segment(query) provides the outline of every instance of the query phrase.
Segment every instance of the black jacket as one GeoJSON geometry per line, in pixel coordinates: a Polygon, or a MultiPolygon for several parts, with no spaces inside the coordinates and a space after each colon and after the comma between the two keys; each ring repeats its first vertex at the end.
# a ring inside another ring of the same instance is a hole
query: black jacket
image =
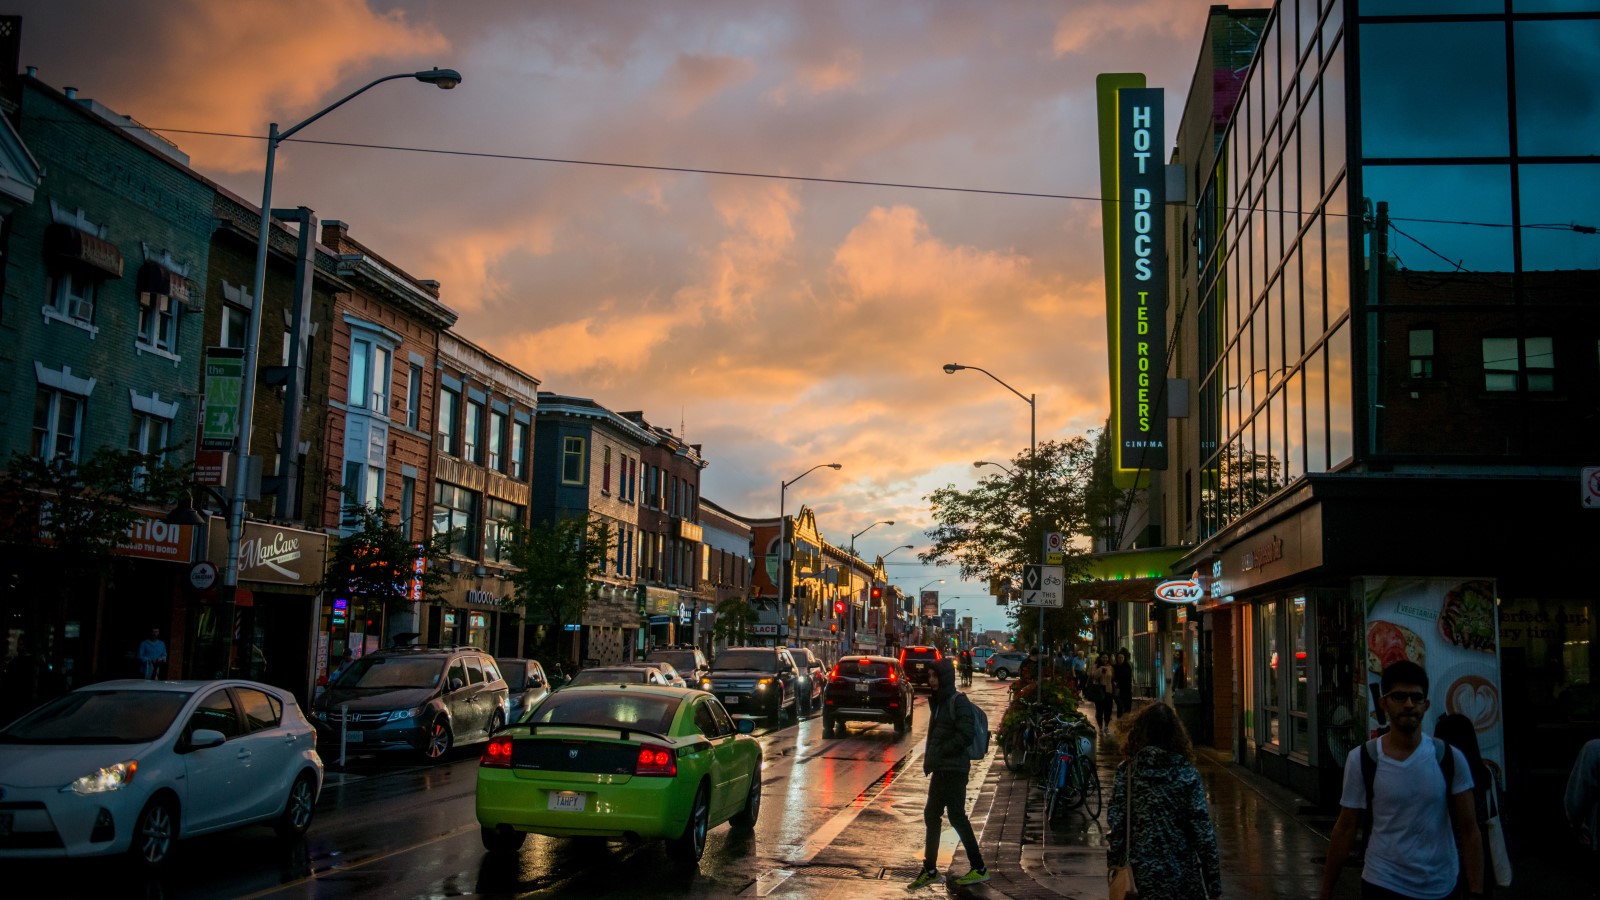
{"type": "Polygon", "coordinates": [[[974,737],[971,703],[964,694],[957,692],[942,704],[936,703],[930,696],[929,709],[931,717],[924,760],[924,772],[953,771],[967,772],[971,761],[968,753],[974,737]]]}

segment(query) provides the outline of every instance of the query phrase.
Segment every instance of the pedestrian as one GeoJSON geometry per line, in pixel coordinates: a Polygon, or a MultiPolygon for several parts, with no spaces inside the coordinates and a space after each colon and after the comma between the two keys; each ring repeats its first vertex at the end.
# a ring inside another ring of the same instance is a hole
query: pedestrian
{"type": "Polygon", "coordinates": [[[954,666],[947,657],[932,663],[929,679],[931,694],[928,703],[930,721],[924,755],[924,772],[929,775],[928,795],[924,811],[926,834],[924,859],[921,872],[906,888],[915,891],[938,880],[937,860],[943,818],[947,817],[962,843],[972,870],[955,880],[954,885],[963,886],[989,881],[989,876],[974,832],[965,810],[971,746],[975,737],[972,705],[967,697],[956,690],[954,666]]]}
{"type": "MultiPolygon", "coordinates": [[[[1569,823],[1576,830],[1580,840],[1587,849],[1590,863],[1585,869],[1592,872],[1600,870],[1600,738],[1588,742],[1581,748],[1569,777],[1564,797],[1564,808],[1569,823]]],[[[1600,897],[1600,889],[1594,895],[1600,897]]]]}
{"type": "Polygon", "coordinates": [[[1178,649],[1173,651],[1172,686],[1174,690],[1183,690],[1187,688],[1184,650],[1178,649]]]}
{"type": "Polygon", "coordinates": [[[1037,698],[1029,698],[1029,692],[1037,693],[1036,686],[1039,676],[1040,662],[1041,656],[1038,648],[1032,648],[1025,660],[1018,666],[1017,681],[1009,690],[1017,700],[1024,701],[1037,698]]]}
{"type": "Polygon", "coordinates": [[[1190,738],[1172,707],[1158,700],[1123,722],[1121,744],[1124,757],[1115,774],[1108,810],[1107,861],[1110,868],[1129,865],[1139,900],[1202,900],[1221,896],[1220,856],[1203,784],[1195,764],[1190,738]]]}
{"type": "Polygon", "coordinates": [[[1122,718],[1130,713],[1133,696],[1133,671],[1128,650],[1120,649],[1115,652],[1113,666],[1113,693],[1117,718],[1122,718]]]}
{"type": "Polygon", "coordinates": [[[1391,726],[1388,732],[1349,751],[1345,764],[1341,810],[1331,837],[1320,889],[1321,900],[1329,900],[1354,843],[1359,819],[1369,821],[1361,887],[1363,900],[1439,900],[1463,896],[1468,900],[1484,897],[1484,854],[1473,810],[1473,771],[1462,752],[1422,732],[1421,725],[1428,708],[1429,679],[1425,670],[1415,662],[1402,660],[1385,667],[1380,680],[1382,710],[1391,726]],[[1458,877],[1465,870],[1466,894],[1457,894],[1458,877]]]}
{"type": "MultiPolygon", "coordinates": [[[[1441,716],[1435,723],[1434,737],[1446,743],[1462,754],[1472,775],[1474,817],[1483,851],[1482,897],[1490,897],[1495,881],[1489,849],[1488,823],[1492,795],[1497,794],[1494,776],[1482,759],[1474,725],[1471,719],[1461,714],[1452,713],[1441,716]]],[[[1463,860],[1457,883],[1457,892],[1461,897],[1466,895],[1466,868],[1463,860]]],[[[1499,809],[1498,796],[1494,796],[1494,808],[1499,809]]]]}
{"type": "Polygon", "coordinates": [[[160,638],[160,628],[152,628],[149,637],[140,644],[137,651],[137,659],[141,667],[143,680],[158,680],[165,674],[168,658],[168,652],[165,644],[160,638]]]}
{"type": "Polygon", "coordinates": [[[1110,727],[1113,718],[1112,713],[1114,702],[1114,671],[1109,654],[1101,653],[1097,658],[1096,664],[1090,675],[1091,699],[1095,706],[1097,727],[1103,732],[1110,727]]]}

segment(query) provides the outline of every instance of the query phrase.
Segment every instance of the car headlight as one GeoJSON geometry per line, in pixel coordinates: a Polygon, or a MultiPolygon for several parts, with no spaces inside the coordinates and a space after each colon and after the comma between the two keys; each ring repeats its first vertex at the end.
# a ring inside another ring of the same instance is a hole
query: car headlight
{"type": "Polygon", "coordinates": [[[132,781],[138,768],[137,760],[130,760],[101,768],[72,782],[63,792],[69,791],[81,795],[88,795],[115,791],[132,781]]]}
{"type": "Polygon", "coordinates": [[[708,690],[712,688],[713,684],[711,680],[706,679],[701,681],[701,685],[703,689],[708,690]]]}
{"type": "Polygon", "coordinates": [[[757,681],[757,689],[761,689],[773,683],[774,679],[770,678],[763,678],[757,681]]]}
{"type": "Polygon", "coordinates": [[[401,721],[414,718],[418,715],[419,709],[410,709],[408,710],[398,710],[394,711],[389,714],[388,721],[401,721]]]}

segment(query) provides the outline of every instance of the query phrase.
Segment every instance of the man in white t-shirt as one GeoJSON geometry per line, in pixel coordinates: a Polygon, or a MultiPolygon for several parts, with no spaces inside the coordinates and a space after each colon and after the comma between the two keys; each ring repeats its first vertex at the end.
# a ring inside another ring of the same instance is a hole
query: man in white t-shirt
{"type": "Polygon", "coordinates": [[[1441,900],[1455,896],[1459,867],[1464,862],[1467,874],[1466,900],[1482,898],[1483,852],[1473,804],[1473,774],[1460,751],[1445,745],[1442,751],[1454,755],[1447,767],[1432,738],[1422,733],[1421,724],[1428,707],[1428,677],[1421,665],[1403,660],[1387,666],[1381,677],[1381,706],[1392,728],[1377,740],[1376,765],[1370,799],[1362,766],[1362,746],[1352,750],[1346,760],[1340,814],[1333,830],[1319,897],[1329,899],[1353,845],[1358,821],[1370,802],[1372,814],[1361,887],[1363,900],[1441,900]],[[1446,790],[1445,771],[1452,768],[1452,782],[1446,790]]]}

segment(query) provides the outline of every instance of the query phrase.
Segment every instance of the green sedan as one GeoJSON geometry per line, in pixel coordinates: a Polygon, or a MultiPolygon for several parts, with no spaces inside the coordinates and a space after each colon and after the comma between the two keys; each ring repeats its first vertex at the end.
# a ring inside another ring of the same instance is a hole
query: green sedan
{"type": "Polygon", "coordinates": [[[690,865],[700,861],[709,828],[730,820],[735,829],[753,830],[761,804],[761,747],[749,734],[754,725],[747,719],[735,721],[712,695],[688,688],[628,684],[569,687],[546,696],[521,722],[506,727],[490,741],[480,758],[476,796],[476,811],[485,848],[492,853],[515,853],[529,833],[566,837],[582,836],[636,840],[667,839],[672,857],[690,865]]]}

